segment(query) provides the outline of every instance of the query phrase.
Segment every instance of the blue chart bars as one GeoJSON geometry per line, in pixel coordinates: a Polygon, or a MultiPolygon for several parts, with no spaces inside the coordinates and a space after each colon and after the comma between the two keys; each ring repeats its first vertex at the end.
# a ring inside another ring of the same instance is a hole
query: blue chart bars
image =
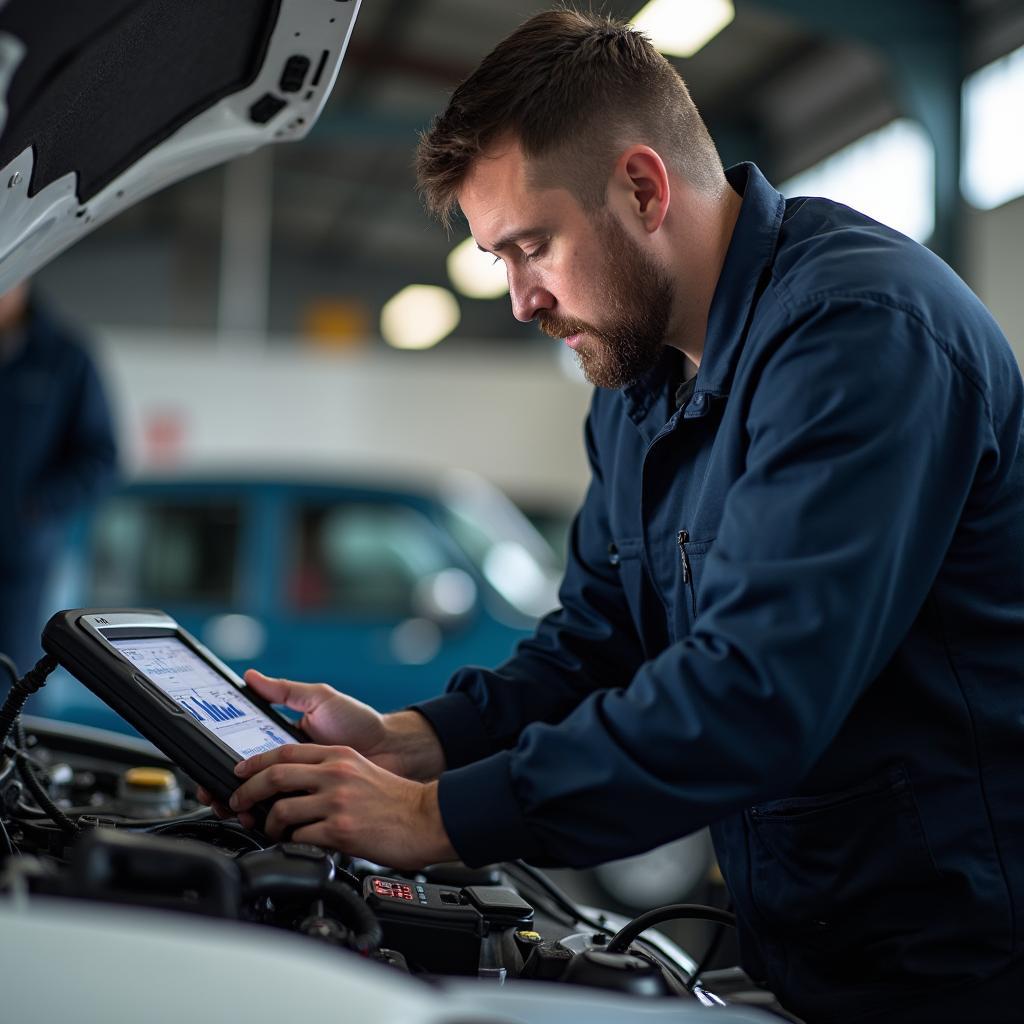
{"type": "Polygon", "coordinates": [[[201,696],[201,691],[192,688],[188,693],[181,691],[175,696],[178,702],[193,718],[218,735],[242,756],[250,756],[294,741],[276,730],[269,721],[260,721],[252,716],[256,709],[246,710],[237,706],[223,690],[209,693],[211,699],[201,696]],[[230,723],[222,728],[219,723],[230,723]],[[233,739],[226,739],[230,733],[233,739]]]}
{"type": "Polygon", "coordinates": [[[179,703],[200,722],[205,720],[204,714],[199,714],[201,710],[214,721],[223,722],[232,719],[245,717],[245,712],[238,708],[230,702],[222,705],[218,705],[206,700],[200,699],[195,696],[187,698],[179,698],[179,703]]]}
{"type": "Polygon", "coordinates": [[[249,700],[242,689],[234,685],[179,638],[162,636],[110,641],[113,645],[155,685],[193,718],[197,725],[213,734],[237,755],[247,757],[296,741],[270,717],[249,700]]]}

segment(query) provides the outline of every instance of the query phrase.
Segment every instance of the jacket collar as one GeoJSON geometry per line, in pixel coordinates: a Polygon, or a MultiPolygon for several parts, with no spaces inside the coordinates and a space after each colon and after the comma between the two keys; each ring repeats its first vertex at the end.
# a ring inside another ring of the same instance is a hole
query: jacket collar
{"type": "MultiPolygon", "coordinates": [[[[741,163],[726,170],[727,181],[742,197],[741,207],[711,304],[702,360],[697,376],[691,408],[695,416],[708,410],[707,396],[724,397],[728,395],[735,369],[741,354],[753,308],[771,272],[785,207],[784,197],[769,184],[753,163],[741,163]]],[[[638,424],[661,404],[656,399],[663,393],[674,364],[669,351],[648,374],[622,392],[631,418],[638,424]]],[[[689,408],[684,415],[692,415],[689,408]]]]}

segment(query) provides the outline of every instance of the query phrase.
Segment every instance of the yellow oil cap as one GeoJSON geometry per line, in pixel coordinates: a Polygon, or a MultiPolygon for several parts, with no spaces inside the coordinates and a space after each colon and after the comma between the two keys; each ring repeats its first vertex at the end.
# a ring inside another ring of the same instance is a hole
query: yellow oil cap
{"type": "Polygon", "coordinates": [[[153,791],[168,791],[174,789],[177,785],[176,777],[169,769],[155,767],[137,766],[124,771],[123,781],[126,786],[153,791]]]}
{"type": "Polygon", "coordinates": [[[530,930],[519,930],[515,933],[515,937],[525,942],[538,943],[542,941],[542,937],[538,932],[530,930]]]}

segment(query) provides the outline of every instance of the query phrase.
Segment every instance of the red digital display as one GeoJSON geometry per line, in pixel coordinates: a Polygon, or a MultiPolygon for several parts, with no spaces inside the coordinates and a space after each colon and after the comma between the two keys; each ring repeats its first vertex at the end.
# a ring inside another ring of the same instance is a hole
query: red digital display
{"type": "Polygon", "coordinates": [[[373,881],[373,889],[375,894],[379,896],[407,900],[411,901],[413,898],[411,886],[404,883],[376,878],[373,881]]]}

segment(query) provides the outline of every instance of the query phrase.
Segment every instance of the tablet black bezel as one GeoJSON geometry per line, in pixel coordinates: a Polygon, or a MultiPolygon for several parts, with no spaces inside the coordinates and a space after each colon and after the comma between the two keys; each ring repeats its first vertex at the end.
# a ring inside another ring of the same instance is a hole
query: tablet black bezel
{"type": "Polygon", "coordinates": [[[109,641],[114,640],[176,638],[297,742],[309,742],[301,729],[244,683],[242,679],[170,616],[155,609],[73,609],[56,613],[43,631],[43,646],[70,673],[117,712],[172,761],[223,803],[240,783],[233,770],[242,757],[189,714],[109,641]]]}
{"type": "MultiPolygon", "coordinates": [[[[135,665],[116,647],[111,644],[111,640],[175,638],[195,654],[284,731],[297,742],[303,742],[305,738],[294,723],[281,714],[275,707],[261,697],[235,673],[176,623],[172,626],[96,626],[86,621],[85,628],[98,635],[105,642],[104,646],[128,665],[135,674],[143,677],[166,697],[159,684],[135,665]]],[[[187,714],[183,720],[194,726],[203,737],[215,743],[238,762],[244,759],[218,736],[187,714]]]]}

